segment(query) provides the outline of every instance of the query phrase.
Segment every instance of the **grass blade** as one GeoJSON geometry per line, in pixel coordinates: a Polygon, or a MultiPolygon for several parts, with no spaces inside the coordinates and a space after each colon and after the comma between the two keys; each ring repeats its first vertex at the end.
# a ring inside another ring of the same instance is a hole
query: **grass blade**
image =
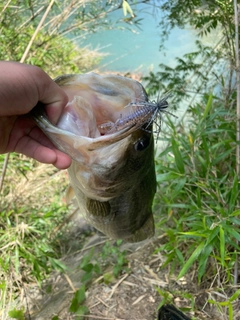
{"type": "Polygon", "coordinates": [[[184,174],[184,172],[185,172],[183,159],[178,147],[178,145],[173,137],[171,140],[172,145],[172,149],[175,159],[176,165],[180,173],[184,174]]]}
{"type": "Polygon", "coordinates": [[[221,264],[224,268],[225,254],[225,236],[224,231],[221,225],[220,227],[220,254],[221,260],[221,264]]]}
{"type": "Polygon", "coordinates": [[[193,264],[196,260],[202,251],[205,245],[205,243],[203,240],[194,251],[188,260],[185,264],[183,268],[181,270],[179,274],[177,279],[179,279],[186,274],[189,269],[193,264]]]}

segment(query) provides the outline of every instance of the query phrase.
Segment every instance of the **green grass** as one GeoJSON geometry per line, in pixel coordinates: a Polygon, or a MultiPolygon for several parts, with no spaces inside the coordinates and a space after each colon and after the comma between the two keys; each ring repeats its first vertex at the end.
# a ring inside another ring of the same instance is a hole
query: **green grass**
{"type": "MultiPolygon", "coordinates": [[[[160,134],[167,146],[156,159],[156,169],[158,185],[154,206],[157,233],[166,232],[167,242],[155,250],[166,254],[166,260],[162,268],[170,265],[170,270],[178,269],[179,279],[190,272],[196,272],[196,277],[192,280],[201,288],[204,284],[204,289],[214,288],[221,295],[221,299],[209,295],[208,303],[216,306],[220,312],[227,315],[229,320],[233,320],[237,309],[236,305],[240,294],[238,287],[233,287],[234,279],[234,267],[239,251],[238,243],[240,239],[239,222],[240,209],[238,201],[239,197],[239,182],[235,171],[236,163],[235,116],[233,111],[226,109],[219,99],[209,94],[202,102],[190,107],[184,122],[177,125],[168,120],[168,131],[160,134]]],[[[2,194],[0,200],[0,268],[1,276],[0,287],[1,291],[0,308],[4,308],[10,299],[16,298],[24,283],[35,281],[40,283],[53,270],[64,271],[64,266],[59,262],[60,252],[55,230],[64,222],[67,210],[62,198],[68,184],[67,178],[64,172],[59,172],[51,166],[37,164],[23,156],[13,154],[10,160],[2,194]]],[[[123,271],[128,273],[126,253],[119,250],[120,243],[113,247],[106,243],[100,257],[103,261],[111,255],[115,266],[112,273],[105,274],[102,280],[108,283],[123,271]]],[[[80,268],[85,271],[83,282],[85,284],[100,272],[100,266],[90,261],[91,255],[81,262],[80,268]]],[[[73,299],[72,311],[79,315],[88,311],[83,305],[85,288],[81,286],[73,299]]],[[[12,308],[12,316],[21,319],[23,311],[12,308]]],[[[171,299],[168,293],[158,290],[164,301],[171,299]]],[[[0,156],[0,164],[2,165],[4,156],[0,156]]],[[[190,296],[192,308],[194,303],[190,296]]]]}
{"type": "MultiPolygon", "coordinates": [[[[226,109],[220,100],[210,95],[202,102],[190,107],[188,114],[188,119],[176,126],[169,120],[169,130],[165,133],[161,133],[168,145],[167,149],[162,152],[156,160],[157,181],[159,186],[155,201],[155,214],[157,222],[157,229],[164,231],[168,237],[168,242],[155,250],[160,250],[166,254],[166,261],[164,266],[170,264],[172,269],[180,267],[179,278],[194,270],[197,276],[197,280],[199,287],[203,283],[218,287],[221,283],[221,290],[234,285],[234,265],[239,254],[240,226],[239,187],[238,177],[235,170],[236,166],[236,142],[235,135],[236,129],[234,112],[226,109]]],[[[219,306],[227,306],[227,313],[230,320],[234,319],[233,312],[233,303],[239,295],[238,290],[233,296],[227,288],[226,301],[209,301],[219,306]]]]}
{"type": "MultiPolygon", "coordinates": [[[[7,304],[14,300],[24,287],[24,283],[35,282],[41,283],[48,275],[53,270],[64,271],[65,267],[58,259],[60,257],[60,253],[56,231],[58,227],[64,220],[67,213],[67,206],[62,200],[62,193],[66,188],[68,184],[67,178],[64,172],[59,172],[53,167],[39,164],[23,156],[13,154],[10,158],[8,169],[0,198],[0,276],[0,309],[4,310],[7,304]],[[61,186],[56,189],[56,185],[61,186]]],[[[2,162],[4,157],[1,154],[0,161],[2,162]]]]}

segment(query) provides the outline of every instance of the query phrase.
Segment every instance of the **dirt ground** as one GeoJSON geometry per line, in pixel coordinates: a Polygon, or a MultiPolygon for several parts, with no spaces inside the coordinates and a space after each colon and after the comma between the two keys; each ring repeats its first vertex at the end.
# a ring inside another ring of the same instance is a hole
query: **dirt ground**
{"type": "MultiPolygon", "coordinates": [[[[207,302],[216,291],[198,287],[195,278],[195,271],[190,272],[183,278],[177,281],[177,267],[173,273],[169,266],[162,268],[165,258],[161,253],[155,250],[168,240],[165,235],[157,235],[151,239],[137,244],[121,244],[118,248],[119,252],[125,252],[127,263],[122,269],[118,276],[107,283],[103,280],[106,274],[112,274],[113,268],[118,262],[111,257],[102,264],[101,253],[108,239],[94,232],[86,238],[86,242],[83,248],[78,251],[80,231],[88,228],[80,218],[71,231],[72,236],[70,240],[64,244],[68,251],[62,259],[68,268],[66,274],[55,273],[47,280],[43,289],[39,290],[37,286],[26,287],[26,294],[21,303],[28,304],[28,319],[35,320],[49,320],[53,319],[70,320],[74,319],[97,320],[156,320],[159,306],[162,302],[172,304],[179,308],[192,319],[204,319],[225,320],[230,319],[207,302]],[[81,317],[68,311],[74,294],[81,286],[81,281],[84,271],[79,267],[86,256],[94,247],[93,262],[101,264],[101,274],[93,276],[86,286],[86,298],[83,304],[89,309],[89,313],[81,317]]],[[[114,248],[114,240],[110,243],[114,248]]],[[[238,317],[234,319],[240,319],[240,312],[238,317]]]]}
{"type": "MultiPolygon", "coordinates": [[[[226,309],[218,310],[214,304],[210,304],[208,300],[224,299],[217,288],[212,287],[202,284],[200,288],[197,283],[196,269],[191,270],[186,276],[178,280],[179,268],[170,264],[164,267],[165,257],[163,252],[156,250],[168,241],[166,234],[158,234],[149,240],[133,244],[123,243],[119,245],[94,231],[89,227],[79,215],[75,214],[68,231],[61,243],[63,255],[61,260],[67,267],[66,273],[54,272],[45,282],[41,289],[35,284],[24,285],[24,292],[13,307],[20,308],[24,305],[26,312],[26,320],[71,320],[75,319],[88,320],[156,320],[159,307],[162,304],[170,303],[181,310],[191,319],[199,319],[230,320],[226,309]],[[86,272],[81,267],[85,258],[91,255],[89,262],[99,265],[101,270],[101,274],[93,274],[86,283],[85,298],[82,304],[88,308],[89,312],[83,316],[78,316],[69,310],[75,293],[83,284],[82,279],[86,272]],[[124,262],[117,277],[113,276],[114,267],[120,263],[124,255],[124,262]],[[105,247],[108,242],[108,254],[102,255],[105,247]],[[84,238],[85,242],[83,246],[83,234],[89,234],[84,238]]],[[[240,310],[240,301],[237,301],[234,307],[235,310],[240,310]]],[[[240,320],[240,311],[235,313],[234,320],[240,320]]],[[[176,320],[175,316],[173,319],[165,318],[169,320],[176,320]]]]}

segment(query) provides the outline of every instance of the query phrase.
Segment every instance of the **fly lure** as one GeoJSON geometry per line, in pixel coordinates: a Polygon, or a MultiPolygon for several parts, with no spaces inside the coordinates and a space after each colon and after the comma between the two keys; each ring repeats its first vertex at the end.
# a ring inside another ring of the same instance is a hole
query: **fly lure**
{"type": "Polygon", "coordinates": [[[117,119],[115,123],[111,122],[104,123],[100,127],[103,131],[105,128],[107,134],[118,132],[126,128],[130,127],[134,127],[137,129],[145,125],[146,130],[153,122],[159,127],[159,133],[161,128],[162,114],[163,112],[171,114],[166,109],[168,106],[167,98],[171,95],[169,94],[162,99],[157,101],[158,102],[152,101],[145,102],[138,101],[140,102],[130,102],[125,108],[131,108],[132,112],[126,113],[128,114],[123,115],[118,119],[117,119]]]}

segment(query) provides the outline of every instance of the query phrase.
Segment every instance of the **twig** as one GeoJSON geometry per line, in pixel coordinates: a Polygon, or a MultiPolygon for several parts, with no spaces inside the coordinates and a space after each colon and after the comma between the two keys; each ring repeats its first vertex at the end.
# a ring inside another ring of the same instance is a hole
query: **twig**
{"type": "Polygon", "coordinates": [[[108,305],[102,300],[98,297],[96,295],[96,297],[102,304],[108,308],[109,308],[109,305],[108,305]]]}
{"type": "Polygon", "coordinates": [[[137,304],[138,303],[144,298],[145,298],[146,294],[145,294],[141,296],[136,299],[132,304],[132,306],[137,304]]]}
{"type": "Polygon", "coordinates": [[[126,274],[114,285],[111,293],[107,300],[110,300],[114,293],[117,288],[124,280],[125,279],[130,275],[128,273],[126,274]]]}
{"type": "MultiPolygon", "coordinates": [[[[239,177],[240,171],[240,148],[239,144],[240,140],[240,79],[239,58],[239,34],[238,30],[239,26],[238,15],[238,11],[237,0],[234,0],[234,6],[235,26],[235,53],[236,71],[236,75],[237,95],[237,99],[236,114],[237,118],[236,131],[236,169],[237,177],[239,177]]],[[[238,275],[238,256],[236,252],[236,258],[234,268],[234,285],[238,284],[237,283],[238,275]]],[[[238,246],[238,240],[236,240],[237,244],[238,246]]]]}
{"type": "Polygon", "coordinates": [[[55,0],[52,0],[49,4],[36,29],[30,41],[29,42],[27,47],[20,61],[22,63],[24,62],[28,54],[33,42],[35,39],[38,33],[46,18],[53,4],[54,4],[55,0]]]}
{"type": "Polygon", "coordinates": [[[10,3],[12,1],[10,0],[5,4],[5,5],[1,13],[2,15],[3,13],[6,9],[10,3]]]}
{"type": "Polygon", "coordinates": [[[67,274],[65,273],[62,274],[65,276],[65,277],[69,285],[73,291],[74,292],[78,291],[77,290],[74,286],[71,280],[67,274]]]}
{"type": "Polygon", "coordinates": [[[83,252],[87,250],[98,246],[107,242],[109,240],[107,239],[104,240],[99,242],[95,244],[85,247],[80,250],[76,251],[75,254],[79,252],[83,252]]]}
{"type": "MultiPolygon", "coordinates": [[[[35,39],[39,31],[47,16],[55,0],[52,0],[48,6],[45,12],[40,21],[38,26],[35,31],[31,39],[28,44],[27,48],[26,48],[24,53],[20,61],[20,63],[24,63],[24,62],[35,39]]],[[[0,183],[0,192],[1,192],[3,184],[4,179],[6,172],[9,159],[9,153],[8,153],[5,158],[3,166],[1,178],[0,183]]],[[[9,3],[8,1],[7,6],[9,3]]],[[[6,5],[4,8],[5,9],[6,5]]]]}

